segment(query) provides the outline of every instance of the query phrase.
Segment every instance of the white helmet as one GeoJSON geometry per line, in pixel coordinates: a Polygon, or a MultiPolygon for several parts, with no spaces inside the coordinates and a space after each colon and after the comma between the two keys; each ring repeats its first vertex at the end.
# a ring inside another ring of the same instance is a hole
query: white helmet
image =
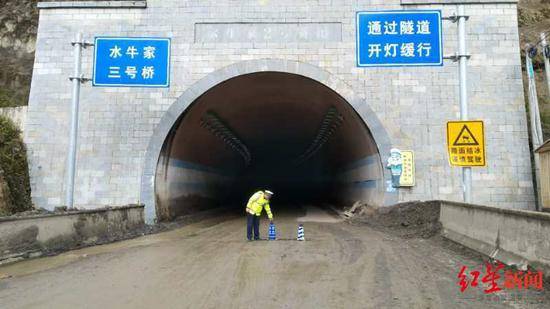
{"type": "Polygon", "coordinates": [[[274,195],[274,193],[272,191],[266,190],[264,192],[270,195],[274,195]]]}

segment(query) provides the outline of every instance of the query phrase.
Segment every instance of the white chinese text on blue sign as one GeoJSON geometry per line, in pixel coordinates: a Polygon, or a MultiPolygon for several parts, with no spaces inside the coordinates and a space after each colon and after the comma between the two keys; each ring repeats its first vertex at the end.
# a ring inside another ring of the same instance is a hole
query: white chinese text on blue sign
{"type": "Polygon", "coordinates": [[[437,10],[431,11],[415,10],[413,11],[369,11],[357,13],[357,66],[362,67],[405,66],[441,66],[443,62],[441,12],[437,10]]]}
{"type": "Polygon", "coordinates": [[[170,65],[170,38],[137,38],[115,37],[95,37],[95,44],[93,86],[123,87],[169,87],[170,65]]]}

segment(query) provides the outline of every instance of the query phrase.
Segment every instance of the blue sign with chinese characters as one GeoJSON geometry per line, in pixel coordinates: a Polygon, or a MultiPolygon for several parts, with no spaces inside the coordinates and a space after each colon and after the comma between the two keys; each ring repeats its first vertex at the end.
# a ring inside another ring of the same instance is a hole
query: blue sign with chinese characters
{"type": "Polygon", "coordinates": [[[437,10],[414,10],[412,11],[373,11],[357,12],[357,66],[362,67],[407,66],[443,66],[441,11],[437,10]]]}
{"type": "Polygon", "coordinates": [[[170,74],[170,52],[171,42],[169,38],[139,38],[117,37],[95,37],[95,44],[93,86],[125,87],[168,87],[170,74]]]}

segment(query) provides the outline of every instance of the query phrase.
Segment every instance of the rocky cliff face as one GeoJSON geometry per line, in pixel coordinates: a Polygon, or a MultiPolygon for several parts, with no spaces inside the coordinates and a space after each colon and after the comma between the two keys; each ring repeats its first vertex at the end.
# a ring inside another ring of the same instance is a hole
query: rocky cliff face
{"type": "Polygon", "coordinates": [[[0,106],[11,106],[26,105],[29,91],[33,64],[35,45],[36,32],[38,21],[38,12],[36,8],[37,0],[3,0],[0,6],[0,106]]]}

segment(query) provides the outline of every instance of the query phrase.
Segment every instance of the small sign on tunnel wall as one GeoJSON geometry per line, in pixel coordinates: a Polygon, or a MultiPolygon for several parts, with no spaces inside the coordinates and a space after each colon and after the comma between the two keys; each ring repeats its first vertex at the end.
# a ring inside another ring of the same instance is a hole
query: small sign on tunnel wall
{"type": "MultiPolygon", "coordinates": [[[[401,150],[393,148],[390,153],[390,157],[388,158],[386,168],[390,170],[392,179],[391,180],[391,188],[407,187],[415,186],[415,173],[414,156],[414,152],[410,150],[401,150]]],[[[392,191],[391,189],[388,191],[392,191]]]]}
{"type": "Polygon", "coordinates": [[[400,181],[400,186],[405,187],[415,186],[415,175],[414,156],[414,152],[409,150],[402,150],[401,152],[403,164],[403,170],[400,181]]]}
{"type": "Polygon", "coordinates": [[[373,11],[357,12],[356,20],[357,50],[357,66],[362,67],[403,66],[443,66],[442,34],[441,11],[437,10],[411,10],[409,11],[373,11]]]}
{"type": "Polygon", "coordinates": [[[170,65],[170,49],[171,43],[169,38],[142,38],[120,37],[95,37],[95,44],[93,77],[93,86],[120,87],[169,87],[170,65]]]}

